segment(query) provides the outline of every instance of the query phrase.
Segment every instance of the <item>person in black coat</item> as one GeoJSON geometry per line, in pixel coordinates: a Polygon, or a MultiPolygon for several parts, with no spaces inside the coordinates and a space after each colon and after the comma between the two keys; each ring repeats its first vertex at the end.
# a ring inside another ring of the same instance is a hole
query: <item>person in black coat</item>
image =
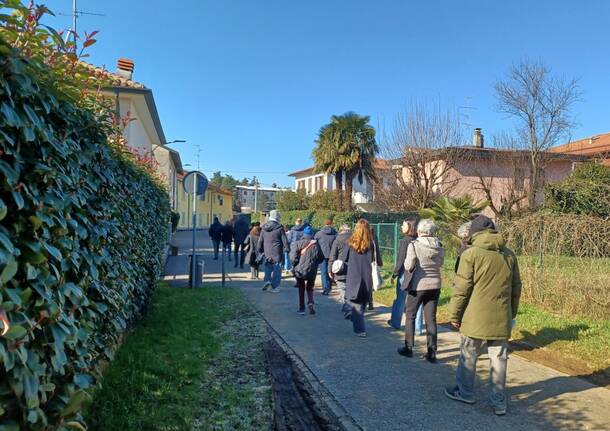
{"type": "Polygon", "coordinates": [[[245,241],[249,233],[249,226],[247,221],[244,216],[238,215],[233,227],[234,255],[235,262],[234,267],[240,266],[243,270],[245,259],[245,241]],[[241,248],[241,252],[238,260],[238,255],[241,248]]]}
{"type": "Polygon", "coordinates": [[[222,234],[222,230],[223,228],[219,221],[218,217],[214,217],[213,222],[209,229],[209,235],[212,241],[214,250],[214,260],[217,260],[219,251],[222,234]]]}
{"type": "Polygon", "coordinates": [[[251,279],[258,279],[259,267],[258,243],[261,231],[260,226],[253,226],[251,230],[244,243],[247,252],[245,260],[251,268],[251,279]]]}
{"type": "Polygon", "coordinates": [[[332,272],[334,262],[340,260],[340,257],[344,251],[348,246],[348,241],[352,234],[349,224],[343,224],[340,228],[337,236],[331,247],[329,258],[329,272],[331,276],[336,282],[340,294],[340,298],[342,303],[342,307],[341,311],[345,314],[350,312],[351,308],[345,296],[345,292],[347,273],[347,269],[345,264],[341,265],[344,267],[337,273],[332,272]]]}
{"type": "Polygon", "coordinates": [[[325,226],[316,233],[314,237],[318,242],[324,256],[324,260],[320,264],[320,271],[323,290],[322,295],[329,295],[331,290],[331,281],[329,275],[329,267],[328,267],[330,252],[333,243],[337,235],[336,231],[332,226],[332,220],[328,219],[325,222],[325,226]]]}
{"type": "Polygon", "coordinates": [[[346,248],[341,260],[343,260],[347,266],[346,291],[346,297],[352,307],[351,317],[354,331],[358,337],[366,337],[366,332],[364,314],[367,304],[372,296],[373,286],[372,262],[375,260],[378,266],[382,266],[381,254],[378,245],[374,243],[374,237],[369,224],[365,219],[360,219],[356,224],[354,231],[348,242],[349,247],[346,248]]]}
{"type": "Polygon", "coordinates": [[[289,246],[283,226],[280,223],[280,216],[279,212],[271,209],[268,221],[262,226],[261,233],[258,245],[258,252],[264,256],[264,266],[265,276],[264,280],[263,291],[267,291],[271,286],[271,292],[275,293],[279,292],[279,287],[281,282],[282,268],[284,257],[284,250],[289,250],[289,246]]]}
{"type": "MultiPolygon", "coordinates": [[[[417,237],[416,228],[417,220],[413,218],[402,221],[401,231],[404,235],[400,242],[398,254],[395,267],[392,276],[392,281],[396,280],[396,298],[393,303],[392,307],[391,318],[388,322],[388,325],[397,330],[401,329],[402,319],[404,314],[405,306],[409,285],[403,286],[402,283],[404,271],[404,262],[406,258],[408,245],[417,237]]],[[[416,321],[420,323],[418,332],[421,331],[421,306],[416,321]]]]}
{"type": "Polygon", "coordinates": [[[228,256],[228,261],[231,261],[231,244],[233,240],[233,228],[230,221],[226,221],[225,225],[222,227],[222,231],[221,238],[223,245],[223,255],[228,256]]]}
{"type": "Polygon", "coordinates": [[[293,270],[299,290],[299,308],[297,314],[305,315],[304,295],[307,291],[309,313],[315,315],[313,290],[318,266],[320,262],[324,257],[317,240],[312,238],[313,231],[310,226],[304,229],[304,236],[293,244],[290,250],[290,259],[293,266],[293,270]]]}

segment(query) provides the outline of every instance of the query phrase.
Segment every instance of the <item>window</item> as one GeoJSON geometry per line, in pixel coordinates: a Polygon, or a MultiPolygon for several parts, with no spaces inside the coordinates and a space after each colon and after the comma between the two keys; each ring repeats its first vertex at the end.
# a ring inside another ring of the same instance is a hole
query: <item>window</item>
{"type": "Polygon", "coordinates": [[[219,206],[222,206],[223,204],[223,197],[220,195],[217,196],[219,202],[219,206]]]}
{"type": "Polygon", "coordinates": [[[308,181],[307,191],[310,193],[311,193],[313,189],[312,186],[312,178],[309,178],[308,181]]]}

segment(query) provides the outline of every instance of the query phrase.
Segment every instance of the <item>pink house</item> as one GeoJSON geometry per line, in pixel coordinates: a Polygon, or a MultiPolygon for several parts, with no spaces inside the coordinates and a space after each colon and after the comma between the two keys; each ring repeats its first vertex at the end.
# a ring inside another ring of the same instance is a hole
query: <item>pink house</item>
{"type": "MultiPolygon", "coordinates": [[[[504,205],[509,205],[513,208],[528,206],[525,194],[529,184],[530,151],[526,150],[507,150],[483,147],[482,133],[477,129],[473,146],[449,147],[437,150],[430,150],[425,158],[426,178],[433,184],[431,190],[433,195],[443,195],[451,197],[458,197],[468,194],[476,201],[487,199],[491,201],[494,208],[499,212],[504,205]]],[[[584,155],[549,152],[544,152],[543,157],[543,184],[561,181],[570,175],[576,165],[590,159],[584,155]]],[[[392,160],[392,169],[401,169],[403,180],[407,183],[410,172],[403,160],[392,160]]],[[[487,215],[495,216],[493,209],[489,207],[483,212],[487,215]]],[[[542,203],[543,194],[539,193],[536,197],[536,204],[542,203]]]]}

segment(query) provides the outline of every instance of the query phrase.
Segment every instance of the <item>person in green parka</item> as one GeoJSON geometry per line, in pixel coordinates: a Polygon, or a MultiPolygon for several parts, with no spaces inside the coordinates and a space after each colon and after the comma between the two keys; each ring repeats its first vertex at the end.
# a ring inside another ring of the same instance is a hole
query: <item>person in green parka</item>
{"type": "Polygon", "coordinates": [[[521,282],[516,255],[505,244],[504,239],[496,230],[492,220],[481,215],[473,219],[469,232],[469,246],[461,255],[455,278],[450,307],[450,320],[453,326],[460,330],[461,336],[460,355],[456,378],[456,385],[445,388],[445,393],[449,398],[470,404],[474,403],[474,385],[477,360],[483,348],[486,343],[490,361],[491,403],[495,413],[499,415],[505,414],[507,402],[505,392],[506,371],[508,356],[508,340],[511,334],[511,321],[516,318],[521,291],[521,282]]]}

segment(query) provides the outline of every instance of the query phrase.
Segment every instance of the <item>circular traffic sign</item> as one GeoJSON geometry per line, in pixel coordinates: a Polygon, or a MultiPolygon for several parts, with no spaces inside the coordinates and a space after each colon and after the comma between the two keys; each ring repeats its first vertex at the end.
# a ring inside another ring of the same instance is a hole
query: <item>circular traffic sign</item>
{"type": "Polygon", "coordinates": [[[206,176],[202,173],[198,171],[191,171],[184,176],[183,185],[184,191],[188,194],[195,194],[198,196],[204,195],[205,192],[208,186],[208,180],[206,176]]]}

